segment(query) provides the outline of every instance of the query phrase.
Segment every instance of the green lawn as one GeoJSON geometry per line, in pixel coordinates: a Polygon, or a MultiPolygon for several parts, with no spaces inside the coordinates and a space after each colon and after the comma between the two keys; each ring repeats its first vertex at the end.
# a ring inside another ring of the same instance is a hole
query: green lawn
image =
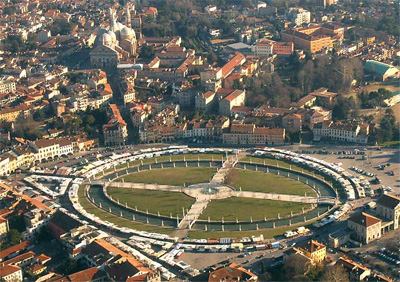
{"type": "Polygon", "coordinates": [[[302,206],[306,210],[311,204],[306,204],[291,202],[260,199],[253,199],[232,197],[225,199],[211,201],[200,217],[200,219],[206,220],[209,216],[211,220],[221,220],[222,216],[227,221],[235,221],[237,217],[239,221],[250,221],[250,217],[252,216],[254,220],[263,220],[265,214],[268,219],[277,218],[278,214],[282,217],[290,215],[291,210],[294,214],[302,211],[302,206]]]}
{"type": "MultiPolygon", "coordinates": [[[[222,154],[177,154],[179,155],[174,155],[162,156],[155,158],[144,159],[142,160],[137,160],[130,162],[129,163],[130,166],[136,166],[142,163],[145,164],[155,163],[156,159],[157,159],[158,162],[163,161],[168,161],[170,160],[174,161],[193,160],[210,160],[212,159],[217,160],[226,159],[224,155],[222,154]]],[[[118,165],[115,168],[116,170],[128,167],[126,163],[118,165]]],[[[114,171],[114,168],[110,168],[104,171],[105,173],[114,171]]]]}
{"type": "Polygon", "coordinates": [[[278,164],[279,167],[290,168],[291,166],[292,170],[302,171],[302,170],[306,173],[310,173],[311,175],[314,171],[316,177],[323,179],[323,176],[320,175],[315,171],[307,167],[303,167],[299,165],[291,163],[287,161],[274,159],[268,158],[262,158],[251,156],[247,156],[239,161],[244,162],[250,162],[255,163],[264,164],[275,166],[278,164]]]}
{"type": "Polygon", "coordinates": [[[187,186],[192,184],[209,182],[209,179],[213,177],[216,172],[216,168],[194,167],[190,167],[184,168],[178,167],[180,168],[174,168],[156,169],[149,171],[142,171],[137,173],[133,173],[119,178],[115,181],[122,181],[123,178],[125,182],[144,183],[150,184],[154,183],[167,185],[180,186],[184,184],[187,186]]]}
{"type": "Polygon", "coordinates": [[[153,232],[164,234],[171,234],[174,229],[170,228],[155,226],[143,224],[122,218],[106,212],[93,205],[84,195],[84,187],[80,187],[78,194],[79,198],[79,202],[81,205],[87,212],[99,217],[103,220],[105,220],[115,224],[121,227],[125,227],[134,229],[142,231],[153,232]]]}
{"type": "Polygon", "coordinates": [[[314,172],[314,176],[322,180],[324,180],[328,182],[332,182],[334,188],[338,190],[340,196],[343,197],[345,196],[343,189],[339,183],[335,181],[331,178],[325,175],[306,166],[303,166],[290,163],[288,161],[272,159],[270,158],[262,158],[250,156],[248,156],[244,158],[239,161],[247,162],[252,161],[252,163],[258,163],[263,164],[263,163],[271,165],[276,166],[277,163],[280,167],[290,168],[290,164],[293,170],[302,171],[302,169],[304,173],[313,174],[314,172]]]}
{"type": "Polygon", "coordinates": [[[381,144],[380,145],[384,147],[399,146],[400,146],[400,140],[395,140],[397,141],[388,141],[381,144]]]}
{"type": "Polygon", "coordinates": [[[134,208],[135,206],[141,211],[146,211],[147,208],[150,213],[157,214],[158,211],[162,215],[169,216],[171,212],[173,216],[179,215],[181,218],[182,212],[182,206],[186,209],[190,209],[191,205],[195,202],[195,199],[178,192],[156,191],[137,189],[118,188],[114,188],[108,187],[107,190],[108,194],[113,197],[116,201],[118,198],[123,206],[126,202],[130,208],[134,208]]]}
{"type": "Polygon", "coordinates": [[[295,164],[290,164],[284,161],[280,160],[273,159],[269,158],[263,158],[251,156],[246,156],[239,161],[244,162],[250,162],[255,163],[264,164],[264,162],[268,165],[276,166],[278,163],[279,167],[282,167],[289,168],[290,166],[291,165],[292,167],[292,169],[296,169],[301,170],[301,167],[296,165],[295,164]]]}
{"type": "Polygon", "coordinates": [[[226,183],[239,190],[240,186],[243,191],[263,192],[270,193],[275,193],[304,196],[306,192],[308,196],[316,196],[315,191],[304,183],[286,177],[264,172],[259,172],[247,170],[236,169],[232,170],[226,180],[226,183]]]}

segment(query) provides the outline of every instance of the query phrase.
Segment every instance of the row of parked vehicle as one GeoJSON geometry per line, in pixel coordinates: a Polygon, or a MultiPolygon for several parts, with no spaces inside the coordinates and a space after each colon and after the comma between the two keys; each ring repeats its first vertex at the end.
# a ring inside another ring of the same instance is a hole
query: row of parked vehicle
{"type": "Polygon", "coordinates": [[[359,173],[370,177],[374,177],[375,175],[375,174],[365,171],[362,169],[352,166],[351,168],[350,166],[350,169],[359,173]]]}
{"type": "Polygon", "coordinates": [[[365,147],[363,150],[355,149],[351,151],[347,150],[348,151],[329,151],[324,149],[322,150],[300,150],[296,151],[296,153],[303,154],[311,154],[330,155],[364,155],[367,150],[365,147]]]}
{"type": "Polygon", "coordinates": [[[375,251],[374,254],[379,257],[380,257],[389,262],[393,264],[400,265],[400,255],[394,253],[389,251],[385,248],[383,248],[378,251],[375,251]]]}

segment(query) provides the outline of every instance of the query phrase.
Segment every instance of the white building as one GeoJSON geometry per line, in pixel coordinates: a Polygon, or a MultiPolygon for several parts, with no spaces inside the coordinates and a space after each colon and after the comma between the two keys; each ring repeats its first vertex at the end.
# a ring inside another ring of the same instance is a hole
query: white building
{"type": "Polygon", "coordinates": [[[343,142],[348,142],[366,144],[368,140],[369,130],[369,126],[366,124],[349,124],[335,123],[330,121],[326,121],[315,125],[313,129],[314,141],[319,141],[322,139],[329,139],[338,141],[343,142]]]}
{"type": "Polygon", "coordinates": [[[60,156],[66,155],[65,156],[74,154],[73,153],[73,145],[72,141],[65,139],[61,139],[63,140],[59,140],[60,156]]]}
{"type": "Polygon", "coordinates": [[[237,106],[243,106],[245,102],[245,90],[235,90],[224,98],[219,101],[219,114],[225,116],[231,116],[231,111],[232,107],[237,106]]]}
{"type": "Polygon", "coordinates": [[[125,105],[132,101],[134,101],[136,97],[136,94],[134,90],[132,89],[133,90],[126,91],[123,95],[123,100],[125,105]]]}
{"type": "Polygon", "coordinates": [[[6,236],[9,230],[9,227],[8,220],[2,217],[0,217],[0,238],[2,238],[6,236]]]}
{"type": "Polygon", "coordinates": [[[9,158],[5,156],[0,156],[0,176],[4,176],[9,174],[10,173],[10,169],[9,158]]]}
{"type": "Polygon", "coordinates": [[[217,10],[217,6],[215,5],[209,5],[205,7],[204,10],[206,13],[215,13],[217,10]]]}
{"type": "Polygon", "coordinates": [[[260,1],[256,4],[257,6],[257,10],[260,10],[262,8],[267,8],[267,4],[264,2],[260,1]]]}
{"type": "Polygon", "coordinates": [[[16,85],[15,81],[14,81],[10,79],[3,79],[1,80],[0,81],[0,94],[14,92],[16,89],[16,85]]]}
{"type": "Polygon", "coordinates": [[[195,98],[195,105],[196,111],[208,111],[212,108],[215,103],[216,99],[216,93],[212,91],[208,91],[204,93],[199,93],[195,98]]]}
{"type": "Polygon", "coordinates": [[[311,19],[311,13],[307,10],[304,9],[300,7],[292,7],[291,9],[290,7],[287,17],[288,19],[297,26],[300,26],[305,23],[307,24],[310,23],[311,19]]]}
{"type": "Polygon", "coordinates": [[[57,140],[53,139],[42,139],[30,143],[30,145],[33,149],[35,153],[35,161],[54,160],[54,158],[60,156],[60,147],[57,140]]]}
{"type": "Polygon", "coordinates": [[[258,56],[272,56],[273,54],[274,41],[264,39],[260,41],[255,43],[251,46],[251,52],[258,56]]]}
{"type": "Polygon", "coordinates": [[[9,282],[22,282],[23,280],[22,270],[21,267],[14,265],[8,265],[0,264],[0,281],[9,282]]]}

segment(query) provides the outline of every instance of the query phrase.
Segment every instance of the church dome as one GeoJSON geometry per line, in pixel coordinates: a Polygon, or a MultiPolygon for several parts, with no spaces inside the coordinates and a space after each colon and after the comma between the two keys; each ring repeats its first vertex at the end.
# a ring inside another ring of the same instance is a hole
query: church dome
{"type": "Polygon", "coordinates": [[[116,34],[112,31],[111,30],[106,33],[110,36],[111,40],[113,43],[116,42],[116,34]]]}
{"type": "Polygon", "coordinates": [[[106,33],[102,35],[103,43],[103,44],[108,46],[111,45],[112,41],[112,40],[111,36],[107,33],[106,33]]]}
{"type": "Polygon", "coordinates": [[[117,22],[115,20],[111,22],[110,27],[110,31],[111,31],[115,33],[119,31],[120,30],[117,22]]]}
{"type": "Polygon", "coordinates": [[[121,31],[121,37],[124,39],[131,39],[135,37],[136,37],[135,32],[133,29],[126,27],[124,27],[121,31]]]}
{"type": "Polygon", "coordinates": [[[100,36],[108,32],[109,31],[103,28],[102,28],[98,29],[98,30],[96,34],[98,36],[100,36]]]}
{"type": "Polygon", "coordinates": [[[122,24],[123,23],[118,22],[116,23],[119,31],[120,31],[124,28],[126,27],[122,24]]]}

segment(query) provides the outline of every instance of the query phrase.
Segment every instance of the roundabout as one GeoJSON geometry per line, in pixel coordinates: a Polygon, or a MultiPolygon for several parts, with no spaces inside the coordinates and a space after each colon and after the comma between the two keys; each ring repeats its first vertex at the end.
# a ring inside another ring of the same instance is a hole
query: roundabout
{"type": "Polygon", "coordinates": [[[315,176],[293,168],[279,167],[264,163],[255,164],[250,161],[240,161],[245,155],[233,155],[217,157],[205,154],[197,155],[197,160],[189,153],[168,158],[152,158],[140,161],[133,165],[127,162],[125,167],[99,174],[86,185],[86,198],[95,207],[105,213],[142,225],[146,231],[147,226],[159,227],[169,233],[174,229],[183,232],[172,232],[186,235],[191,232],[202,233],[205,238],[209,237],[208,233],[213,232],[236,231],[234,232],[264,230],[310,222],[327,214],[336,204],[335,192],[327,182],[315,176]],[[243,178],[242,173],[247,173],[243,178]],[[249,179],[248,183],[243,179],[249,179]]]}

